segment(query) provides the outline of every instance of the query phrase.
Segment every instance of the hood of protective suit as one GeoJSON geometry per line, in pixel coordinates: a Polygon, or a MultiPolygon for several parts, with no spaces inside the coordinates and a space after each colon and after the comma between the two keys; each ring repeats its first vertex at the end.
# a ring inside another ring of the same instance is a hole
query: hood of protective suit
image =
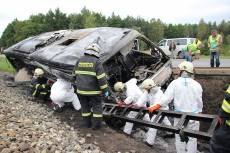
{"type": "Polygon", "coordinates": [[[152,91],[151,89],[149,93],[146,89],[140,98],[138,99],[138,103],[136,104],[140,107],[144,107],[147,106],[147,102],[150,106],[157,104],[161,104],[161,109],[166,110],[168,110],[168,105],[162,105],[161,101],[163,94],[163,90],[162,92],[161,87],[155,87],[152,91]]]}
{"type": "Polygon", "coordinates": [[[150,93],[153,94],[157,93],[161,88],[157,86],[154,87],[150,89],[150,93]]]}

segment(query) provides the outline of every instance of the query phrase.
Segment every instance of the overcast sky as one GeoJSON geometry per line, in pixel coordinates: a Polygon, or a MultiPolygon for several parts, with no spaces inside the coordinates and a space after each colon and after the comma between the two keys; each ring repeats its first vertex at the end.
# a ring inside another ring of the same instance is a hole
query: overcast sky
{"type": "Polygon", "coordinates": [[[219,22],[224,19],[230,21],[230,0],[2,0],[2,3],[0,5],[0,37],[3,31],[9,23],[13,21],[16,17],[19,20],[23,20],[28,19],[30,15],[34,14],[43,13],[43,14],[47,13],[49,9],[55,10],[56,8],[60,8],[61,11],[68,14],[73,13],[79,13],[84,6],[91,11],[100,12],[104,15],[109,16],[114,12],[116,15],[120,15],[124,19],[127,15],[131,16],[136,17],[138,16],[148,20],[152,18],[157,18],[161,19],[165,23],[198,23],[202,17],[206,22],[209,21],[220,23],[219,22]]]}

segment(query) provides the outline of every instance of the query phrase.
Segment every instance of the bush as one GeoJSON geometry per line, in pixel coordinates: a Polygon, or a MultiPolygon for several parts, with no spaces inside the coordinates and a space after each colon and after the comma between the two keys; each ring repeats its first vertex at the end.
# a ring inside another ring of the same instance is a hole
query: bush
{"type": "Polygon", "coordinates": [[[228,35],[227,35],[225,39],[226,39],[226,44],[230,45],[230,34],[228,35]]]}
{"type": "Polygon", "coordinates": [[[204,46],[201,50],[201,54],[204,55],[209,55],[210,53],[208,46],[208,42],[209,41],[205,40],[201,42],[205,45],[204,46]]]}

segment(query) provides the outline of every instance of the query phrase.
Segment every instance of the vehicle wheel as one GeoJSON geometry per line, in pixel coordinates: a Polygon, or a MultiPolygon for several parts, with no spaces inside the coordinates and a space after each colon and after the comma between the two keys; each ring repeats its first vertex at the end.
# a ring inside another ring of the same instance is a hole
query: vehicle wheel
{"type": "Polygon", "coordinates": [[[183,56],[182,52],[179,52],[178,54],[178,58],[181,59],[183,58],[183,56]]]}

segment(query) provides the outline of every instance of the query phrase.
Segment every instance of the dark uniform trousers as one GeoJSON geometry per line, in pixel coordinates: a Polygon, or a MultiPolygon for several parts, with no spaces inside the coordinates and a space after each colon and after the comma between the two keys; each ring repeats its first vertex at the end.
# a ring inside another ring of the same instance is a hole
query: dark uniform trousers
{"type": "Polygon", "coordinates": [[[230,127],[227,125],[222,125],[221,127],[216,130],[211,140],[210,145],[210,152],[213,153],[230,153],[230,127]]]}
{"type": "Polygon", "coordinates": [[[88,96],[78,95],[81,105],[82,116],[84,120],[85,123],[84,123],[86,127],[91,127],[91,116],[93,121],[93,127],[98,128],[101,126],[102,116],[102,100],[101,96],[88,96]]]}

